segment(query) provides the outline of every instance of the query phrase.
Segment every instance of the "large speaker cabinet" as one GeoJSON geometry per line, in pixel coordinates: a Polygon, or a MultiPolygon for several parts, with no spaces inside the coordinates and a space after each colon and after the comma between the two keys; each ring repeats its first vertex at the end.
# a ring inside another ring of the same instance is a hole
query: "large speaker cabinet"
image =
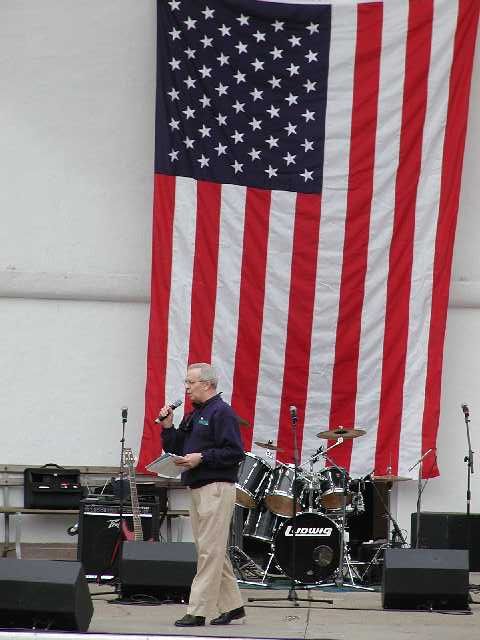
{"type": "Polygon", "coordinates": [[[8,558],[0,560],[0,628],[47,628],[56,630],[79,631],[87,631],[93,613],[93,605],[83,570],[80,563],[48,560],[24,560],[8,558]]]}
{"type": "Polygon", "coordinates": [[[468,609],[468,592],[469,584],[468,561],[468,552],[463,550],[435,549],[386,549],[384,559],[384,567],[382,589],[382,606],[387,609],[468,609]]]}
{"type": "Polygon", "coordinates": [[[196,572],[197,556],[195,545],[189,542],[178,542],[168,543],[158,542],[154,543],[146,542],[124,542],[119,570],[119,577],[123,596],[129,596],[140,593],[149,593],[159,597],[173,597],[187,598],[196,572]]]}
{"type": "MultiPolygon", "coordinates": [[[[86,576],[117,576],[121,547],[119,543],[120,522],[119,503],[115,501],[106,502],[88,499],[81,501],[79,519],[79,538],[77,552],[77,559],[82,562],[86,576]]],[[[159,526],[159,507],[158,502],[140,502],[140,518],[144,540],[158,540],[159,526]]],[[[133,531],[132,507],[128,503],[123,506],[122,514],[129,529],[133,531]]]]}
{"type": "MultiPolygon", "coordinates": [[[[419,547],[424,548],[467,549],[469,553],[469,571],[480,571],[480,514],[473,514],[441,512],[420,512],[420,536],[419,547]]],[[[417,512],[411,514],[411,541],[412,547],[416,547],[417,512]]]]}

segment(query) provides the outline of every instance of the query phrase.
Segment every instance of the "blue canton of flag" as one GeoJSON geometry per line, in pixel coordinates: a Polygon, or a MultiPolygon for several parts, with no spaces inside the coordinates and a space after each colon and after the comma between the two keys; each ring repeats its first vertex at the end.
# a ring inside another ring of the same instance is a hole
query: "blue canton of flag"
{"type": "Polygon", "coordinates": [[[292,6],[281,4],[210,0],[206,3],[195,0],[161,0],[158,4],[159,20],[164,28],[158,44],[155,172],[262,188],[315,193],[321,192],[324,151],[325,121],[331,18],[331,6],[292,6]]]}

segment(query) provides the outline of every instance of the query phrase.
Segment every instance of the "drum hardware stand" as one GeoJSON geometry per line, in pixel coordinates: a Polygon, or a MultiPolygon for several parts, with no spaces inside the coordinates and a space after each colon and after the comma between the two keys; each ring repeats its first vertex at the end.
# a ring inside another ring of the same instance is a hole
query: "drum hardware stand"
{"type": "Polygon", "coordinates": [[[353,589],[373,591],[372,588],[361,585],[355,584],[355,576],[359,581],[361,578],[357,571],[352,565],[349,552],[345,552],[346,546],[345,539],[346,517],[346,498],[347,494],[346,477],[347,473],[345,469],[339,467],[329,458],[328,453],[334,448],[342,444],[344,440],[340,436],[335,444],[325,450],[321,454],[330,465],[335,468],[341,473],[342,481],[342,508],[340,532],[340,550],[338,567],[336,571],[336,575],[333,583],[320,583],[321,586],[334,586],[341,589],[345,584],[344,579],[345,566],[351,581],[347,585],[353,589]]]}
{"type": "Polygon", "coordinates": [[[464,461],[467,465],[467,495],[466,493],[467,507],[466,514],[470,516],[471,488],[471,476],[474,472],[473,459],[473,451],[471,447],[470,432],[469,425],[470,421],[469,416],[469,410],[468,405],[464,403],[461,406],[464,416],[466,428],[468,447],[468,454],[464,457],[464,461]]]}
{"type": "MultiPolygon", "coordinates": [[[[296,426],[298,419],[296,406],[290,406],[289,409],[293,434],[294,464],[293,493],[292,520],[293,520],[292,529],[291,564],[291,579],[289,592],[286,597],[266,598],[248,598],[248,602],[254,602],[258,601],[269,602],[278,602],[286,600],[293,603],[294,607],[300,607],[299,602],[317,602],[333,604],[333,600],[329,599],[299,598],[296,589],[295,579],[296,571],[296,520],[298,492],[297,473],[299,466],[298,446],[296,426]]],[[[304,585],[298,586],[297,584],[297,588],[305,589],[312,588],[315,584],[308,587],[304,585]]],[[[273,557],[273,553],[267,566],[267,572],[273,557]]]]}
{"type": "MultiPolygon", "coordinates": [[[[361,581],[364,582],[371,567],[378,564],[378,560],[385,549],[390,548],[395,548],[407,546],[407,543],[397,522],[390,511],[392,482],[387,483],[388,497],[388,507],[384,500],[374,481],[374,474],[373,472],[363,477],[362,482],[370,478],[372,481],[373,488],[381,504],[388,519],[388,524],[387,541],[379,547],[361,575],[361,581]]],[[[387,468],[387,473],[391,473],[391,464],[387,468]]]]}
{"type": "Polygon", "coordinates": [[[315,489],[320,493],[320,489],[319,474],[313,471],[314,464],[318,461],[320,457],[323,452],[323,448],[321,445],[316,452],[311,456],[309,460],[310,472],[311,479],[308,484],[308,503],[307,512],[312,513],[320,513],[320,508],[314,508],[313,499],[315,489]]]}
{"type": "Polygon", "coordinates": [[[388,547],[402,547],[407,546],[407,542],[404,537],[400,528],[396,520],[393,516],[390,509],[391,503],[391,492],[393,484],[392,482],[387,483],[388,497],[388,507],[376,485],[374,481],[374,475],[370,474],[365,478],[372,477],[373,487],[383,507],[389,522],[388,524],[387,543],[386,543],[388,547]],[[391,525],[393,529],[389,529],[391,525]]]}
{"type": "Polygon", "coordinates": [[[242,549],[235,545],[228,547],[228,555],[232,563],[234,570],[239,574],[240,578],[236,578],[238,583],[254,586],[262,586],[268,589],[268,584],[265,583],[266,576],[273,556],[273,553],[264,572],[242,549]],[[261,578],[261,582],[246,579],[249,577],[252,578],[256,577],[261,578]]]}
{"type": "Polygon", "coordinates": [[[248,585],[257,586],[261,586],[265,579],[266,574],[263,571],[244,550],[239,547],[237,543],[238,537],[237,524],[240,508],[236,505],[232,514],[229,533],[229,541],[227,550],[227,554],[232,564],[235,574],[238,574],[237,581],[248,585]],[[254,581],[249,582],[247,577],[259,577],[262,576],[261,583],[254,581]]]}
{"type": "Polygon", "coordinates": [[[408,471],[412,471],[417,465],[418,467],[417,496],[417,509],[416,532],[416,541],[415,548],[419,548],[420,544],[420,525],[421,503],[421,496],[423,491],[422,484],[422,476],[423,460],[429,453],[433,451],[433,448],[431,448],[425,452],[413,466],[408,469],[408,471]]]}

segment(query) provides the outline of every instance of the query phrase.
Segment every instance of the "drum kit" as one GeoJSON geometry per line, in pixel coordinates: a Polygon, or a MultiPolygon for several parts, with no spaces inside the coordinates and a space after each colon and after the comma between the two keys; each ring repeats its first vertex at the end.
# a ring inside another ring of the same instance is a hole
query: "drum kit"
{"type": "MultiPolygon", "coordinates": [[[[240,466],[236,492],[236,504],[248,510],[243,529],[243,538],[262,542],[267,548],[261,584],[265,584],[266,575],[284,575],[297,584],[307,587],[329,582],[333,585],[342,586],[345,573],[350,577],[350,587],[367,588],[355,584],[355,578],[362,579],[351,560],[348,544],[348,532],[349,520],[365,512],[363,494],[365,478],[352,479],[346,470],[338,467],[329,460],[327,452],[349,439],[363,436],[367,432],[359,428],[321,431],[317,436],[336,442],[324,452],[321,447],[308,459],[308,469],[277,461],[270,463],[262,457],[248,452],[240,466]],[[316,471],[313,467],[324,456],[326,468],[316,471]],[[292,553],[292,539],[295,535],[296,542],[292,553]]],[[[254,443],[269,453],[283,451],[271,441],[254,443]]],[[[374,479],[393,483],[398,477],[388,474],[374,479]]],[[[243,552],[243,558],[249,559],[248,555],[243,552]]],[[[238,558],[239,547],[230,547],[236,549],[238,558]]],[[[256,577],[261,575],[258,570],[256,577]]]]}

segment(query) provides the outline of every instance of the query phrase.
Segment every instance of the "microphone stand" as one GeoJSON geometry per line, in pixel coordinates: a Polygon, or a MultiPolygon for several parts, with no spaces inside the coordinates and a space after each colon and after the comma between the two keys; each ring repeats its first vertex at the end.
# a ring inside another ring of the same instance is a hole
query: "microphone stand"
{"type": "Polygon", "coordinates": [[[120,551],[120,547],[122,543],[123,529],[122,530],[123,525],[124,495],[124,462],[125,428],[128,417],[128,408],[123,407],[121,412],[122,418],[122,436],[120,441],[121,445],[121,450],[119,470],[119,529],[117,543],[115,546],[116,554],[115,550],[112,559],[112,567],[116,557],[118,557],[118,552],[120,551]]]}
{"type": "MultiPolygon", "coordinates": [[[[262,601],[265,602],[278,602],[286,600],[293,603],[294,607],[298,607],[300,601],[307,602],[317,602],[333,604],[333,600],[327,599],[299,598],[295,588],[296,582],[296,518],[298,494],[297,469],[299,464],[297,433],[296,427],[298,419],[296,408],[290,407],[291,424],[293,435],[294,463],[293,494],[292,519],[293,520],[292,531],[291,560],[290,567],[291,567],[290,588],[287,597],[267,598],[248,598],[248,602],[262,601]]],[[[315,585],[303,585],[298,588],[306,589],[313,588],[315,585]]]]}
{"type": "Polygon", "coordinates": [[[418,472],[417,500],[417,509],[416,516],[417,514],[416,527],[416,541],[415,548],[419,548],[420,544],[420,522],[421,502],[422,486],[421,488],[422,474],[423,460],[434,448],[430,448],[429,450],[425,452],[413,466],[408,469],[408,471],[412,471],[417,465],[419,467],[418,472]]]}
{"type": "Polygon", "coordinates": [[[463,403],[462,409],[464,416],[466,428],[468,447],[468,455],[464,457],[464,461],[467,465],[467,491],[466,495],[467,507],[466,513],[470,516],[471,490],[471,476],[474,472],[473,461],[473,451],[471,447],[470,431],[469,426],[470,421],[469,416],[469,410],[467,405],[463,403]]]}

